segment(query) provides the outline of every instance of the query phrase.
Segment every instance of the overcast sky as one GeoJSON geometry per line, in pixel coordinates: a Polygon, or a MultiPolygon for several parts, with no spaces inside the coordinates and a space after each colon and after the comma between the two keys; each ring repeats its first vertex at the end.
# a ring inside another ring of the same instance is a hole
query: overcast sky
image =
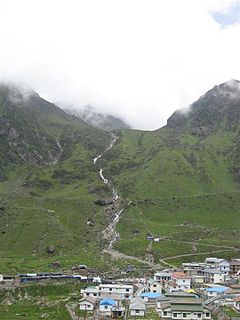
{"type": "Polygon", "coordinates": [[[147,129],[155,129],[163,126],[173,111],[188,105],[213,86],[233,78],[240,80],[240,1],[222,0],[47,0],[0,0],[0,79],[24,82],[40,93],[43,97],[52,101],[58,101],[77,106],[92,105],[101,111],[110,112],[126,119],[134,128],[147,129]]]}

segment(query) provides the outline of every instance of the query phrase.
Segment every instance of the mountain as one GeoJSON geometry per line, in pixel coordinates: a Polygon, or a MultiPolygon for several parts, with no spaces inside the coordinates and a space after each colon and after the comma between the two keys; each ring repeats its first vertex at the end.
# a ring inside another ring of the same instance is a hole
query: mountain
{"type": "Polygon", "coordinates": [[[20,271],[26,264],[29,271],[35,263],[40,269],[42,263],[46,269],[51,262],[61,258],[71,264],[84,258],[86,264],[89,259],[99,262],[97,254],[102,243],[102,239],[96,237],[107,224],[106,217],[101,207],[95,205],[94,201],[99,198],[104,199],[112,195],[110,190],[104,185],[99,177],[98,169],[94,164],[92,159],[106,148],[110,140],[110,136],[101,130],[90,126],[78,118],[68,114],[56,106],[43,99],[34,91],[11,84],[1,83],[0,88],[0,173],[1,177],[0,190],[0,271],[16,270],[20,271]],[[87,222],[91,220],[91,226],[87,222]],[[93,243],[91,239],[97,239],[93,243]]]}
{"type": "MultiPolygon", "coordinates": [[[[117,228],[120,238],[113,246],[122,253],[163,264],[178,265],[183,261],[203,260],[205,256],[239,257],[240,251],[239,231],[240,227],[240,145],[239,141],[240,119],[240,94],[239,81],[232,80],[215,87],[202,96],[189,107],[176,112],[169,118],[166,126],[153,132],[124,129],[115,130],[114,133],[118,136],[113,147],[108,147],[112,138],[112,134],[91,126],[77,117],[69,114],[45,100],[32,90],[20,88],[15,85],[0,84],[0,270],[6,272],[46,270],[59,261],[62,268],[68,268],[75,264],[87,264],[104,270],[126,266],[125,256],[117,261],[111,258],[112,251],[105,253],[101,251],[107,246],[102,233],[106,229],[116,208],[105,200],[112,197],[112,191],[99,177],[100,168],[120,196],[118,209],[123,209],[117,228]],[[150,242],[145,239],[147,234],[160,236],[161,242],[150,242]],[[93,160],[98,154],[102,154],[95,165],[93,160]],[[108,203],[105,209],[99,204],[108,203]]],[[[131,260],[131,264],[135,263],[139,266],[140,261],[131,260]]]]}
{"type": "Polygon", "coordinates": [[[117,249],[127,254],[133,253],[143,259],[147,253],[148,243],[145,239],[147,234],[160,235],[165,240],[153,244],[152,253],[156,262],[165,257],[168,262],[179,263],[179,261],[189,261],[203,259],[204,255],[217,255],[225,257],[239,255],[240,243],[239,237],[240,223],[240,144],[239,140],[240,132],[240,90],[239,81],[232,80],[215,87],[202,96],[188,108],[176,112],[169,118],[166,126],[153,132],[123,130],[119,132],[119,138],[115,147],[103,159],[103,167],[107,176],[112,177],[112,181],[126,201],[132,201],[132,207],[123,216],[118,225],[118,230],[122,239],[115,245],[117,249]]]}
{"type": "Polygon", "coordinates": [[[91,106],[86,106],[86,107],[82,109],[68,108],[63,109],[68,113],[72,114],[81,119],[87,123],[93,126],[101,129],[107,131],[112,131],[118,129],[130,129],[131,127],[125,122],[122,119],[112,115],[108,114],[104,114],[99,112],[94,108],[91,106]]]}

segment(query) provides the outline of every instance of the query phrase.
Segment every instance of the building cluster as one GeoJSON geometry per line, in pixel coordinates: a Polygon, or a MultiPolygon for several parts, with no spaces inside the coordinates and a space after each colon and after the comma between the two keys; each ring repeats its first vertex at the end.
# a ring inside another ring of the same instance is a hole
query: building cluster
{"type": "Polygon", "coordinates": [[[240,312],[240,284],[237,284],[240,277],[240,259],[233,260],[229,262],[224,259],[212,258],[208,258],[202,263],[183,263],[181,268],[175,269],[167,269],[154,273],[153,278],[127,283],[120,282],[105,284],[102,283],[96,286],[90,286],[81,290],[82,298],[79,306],[81,310],[96,312],[103,316],[111,316],[115,318],[126,316],[129,318],[140,317],[145,317],[149,310],[154,310],[158,314],[160,319],[196,319],[209,320],[213,319],[213,309],[215,312],[217,306],[229,306],[240,312]]]}
{"type": "MultiPolygon", "coordinates": [[[[81,282],[86,282],[86,287],[81,290],[81,299],[78,306],[80,310],[86,313],[85,318],[88,312],[93,313],[96,319],[108,317],[129,319],[138,317],[146,317],[149,312],[157,313],[160,319],[170,320],[175,319],[181,320],[185,319],[192,320],[196,319],[211,320],[216,312],[225,306],[233,309],[240,314],[240,259],[229,261],[224,259],[212,258],[206,258],[204,262],[200,263],[196,262],[182,264],[181,268],[174,268],[162,270],[154,273],[152,278],[145,279],[145,278],[138,279],[134,278],[128,281],[123,279],[114,281],[97,277],[77,274],[67,275],[61,273],[47,274],[43,273],[18,275],[20,282],[47,280],[59,280],[74,279],[81,282]]],[[[8,277],[0,275],[0,281],[9,281],[8,277]]]]}

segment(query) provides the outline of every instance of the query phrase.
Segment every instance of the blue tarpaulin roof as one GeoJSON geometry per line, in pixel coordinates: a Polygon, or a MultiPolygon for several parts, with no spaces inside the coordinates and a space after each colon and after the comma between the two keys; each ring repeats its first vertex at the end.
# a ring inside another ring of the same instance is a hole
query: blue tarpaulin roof
{"type": "Polygon", "coordinates": [[[141,296],[141,297],[154,298],[158,298],[162,295],[160,293],[150,292],[144,292],[146,293],[142,293],[141,296]]]}
{"type": "Polygon", "coordinates": [[[116,301],[110,298],[108,299],[104,299],[100,301],[100,305],[106,305],[115,306],[116,305],[116,301]]]}
{"type": "Polygon", "coordinates": [[[214,292],[221,293],[227,290],[228,289],[230,288],[223,286],[220,287],[211,287],[206,289],[207,292],[214,292]]]}

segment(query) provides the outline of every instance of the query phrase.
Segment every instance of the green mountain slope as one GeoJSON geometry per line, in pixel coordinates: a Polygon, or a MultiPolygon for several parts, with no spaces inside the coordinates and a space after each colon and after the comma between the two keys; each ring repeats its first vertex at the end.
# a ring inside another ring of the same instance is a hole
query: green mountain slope
{"type": "Polygon", "coordinates": [[[102,182],[92,160],[100,151],[104,150],[109,142],[110,138],[106,133],[89,125],[77,118],[67,114],[56,106],[46,101],[33,92],[7,84],[0,84],[0,163],[1,173],[0,194],[0,267],[1,271],[14,270],[19,270],[43,265],[45,269],[51,261],[61,260],[63,264],[85,263],[94,259],[97,265],[102,263],[97,255],[102,244],[99,233],[106,225],[106,218],[102,208],[94,204],[95,198],[105,198],[110,196],[110,191],[102,182]],[[55,249],[53,254],[49,253],[49,248],[55,249]],[[90,226],[87,221],[91,221],[90,226]]]}
{"type": "Polygon", "coordinates": [[[119,133],[120,137],[116,146],[104,158],[105,173],[113,179],[123,197],[128,200],[132,200],[134,205],[123,216],[118,226],[122,240],[115,247],[128,254],[133,253],[144,258],[149,242],[145,239],[147,233],[167,237],[167,239],[153,245],[151,251],[157,263],[159,258],[169,258],[174,261],[172,257],[184,254],[192,254],[193,256],[178,257],[176,261],[185,260],[203,259],[203,252],[224,250],[215,254],[221,256],[239,255],[240,243],[239,237],[240,227],[240,195],[239,191],[240,149],[239,139],[240,127],[240,86],[238,81],[230,81],[212,89],[191,106],[189,110],[177,111],[169,118],[167,126],[154,132],[146,132],[125,130],[119,133]],[[226,247],[236,247],[231,249],[226,247]]]}
{"type": "Polygon", "coordinates": [[[104,169],[104,176],[110,179],[112,186],[117,189],[121,197],[120,208],[124,208],[117,230],[122,238],[113,247],[126,254],[155,261],[176,264],[185,261],[202,260],[205,256],[214,255],[225,257],[239,256],[240,252],[240,196],[240,145],[239,141],[240,119],[240,87],[238,81],[231,81],[214,88],[204,95],[187,110],[177,111],[170,117],[165,127],[153,132],[146,132],[126,129],[117,131],[118,138],[113,148],[104,153],[95,166],[92,158],[106,150],[111,138],[110,134],[87,124],[43,99],[33,91],[6,84],[0,84],[0,272],[45,269],[58,260],[64,268],[75,264],[84,263],[102,268],[124,264],[124,261],[113,262],[108,254],[100,253],[106,245],[101,232],[107,227],[109,216],[102,207],[93,203],[97,199],[107,199],[111,197],[111,190],[99,177],[98,171],[100,167],[104,169]],[[146,234],[159,235],[162,241],[152,243],[146,240],[146,234]]]}

